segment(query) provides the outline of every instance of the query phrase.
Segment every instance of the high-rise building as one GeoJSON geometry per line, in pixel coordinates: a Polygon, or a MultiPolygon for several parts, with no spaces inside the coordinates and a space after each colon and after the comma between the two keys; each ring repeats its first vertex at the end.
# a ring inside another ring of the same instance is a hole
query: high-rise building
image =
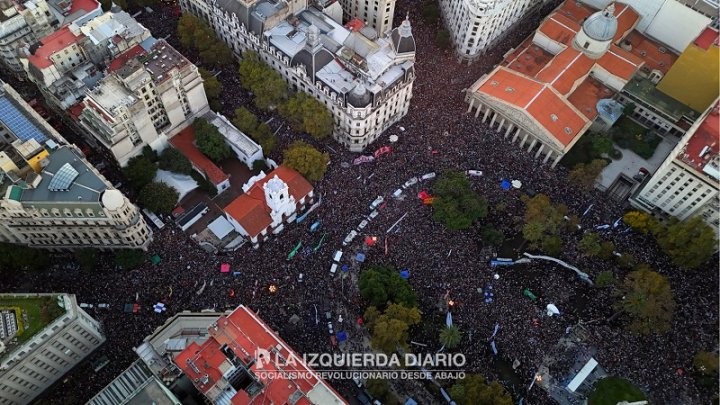
{"type": "Polygon", "coordinates": [[[392,29],[393,23],[395,4],[396,0],[340,0],[344,16],[346,20],[350,20],[356,18],[364,22],[369,27],[375,30],[378,36],[384,36],[392,29]]]}
{"type": "Polygon", "coordinates": [[[252,310],[242,305],[228,315],[223,315],[208,328],[209,338],[202,344],[192,343],[174,358],[174,362],[192,382],[211,404],[293,404],[297,403],[323,405],[343,404],[347,403],[334,389],[310,368],[298,354],[272,331],[252,310]],[[287,359],[287,364],[280,364],[278,358],[287,359]],[[271,372],[279,373],[274,380],[271,372]]]}
{"type": "Polygon", "coordinates": [[[0,334],[2,341],[6,344],[0,343],[0,405],[23,405],[29,403],[90,354],[106,340],[100,324],[78,306],[74,295],[62,294],[0,294],[0,312],[2,316],[0,334]]]}
{"type": "Polygon", "coordinates": [[[504,33],[521,19],[536,5],[540,4],[544,0],[440,0],[440,7],[446,27],[449,32],[457,53],[462,59],[471,60],[477,58],[487,49],[503,38],[504,33]]]}
{"type": "Polygon", "coordinates": [[[325,105],[334,117],[333,137],[351,151],[360,152],[408,112],[414,78],[415,44],[410,22],[407,18],[386,36],[378,37],[374,30],[366,30],[362,22],[355,20],[343,26],[314,7],[307,7],[307,0],[302,0],[280,3],[270,0],[221,0],[214,2],[206,0],[180,0],[181,8],[206,21],[237,55],[247,51],[256,51],[265,63],[277,71],[293,90],[308,93],[325,105]]]}
{"type": "Polygon", "coordinates": [[[630,200],[633,206],[652,213],[676,217],[681,220],[700,215],[717,232],[720,225],[720,209],[718,197],[718,191],[720,187],[720,116],[718,112],[718,100],[716,99],[711,107],[706,110],[703,115],[690,129],[658,169],[630,200]]]}
{"type": "Polygon", "coordinates": [[[84,98],[82,111],[79,116],[80,124],[109,150],[122,167],[131,158],[139,154],[144,146],[148,145],[157,150],[162,150],[167,144],[167,140],[189,125],[198,117],[210,111],[202,80],[197,68],[166,42],[152,38],[134,46],[116,57],[108,66],[106,75],[84,98]]]}

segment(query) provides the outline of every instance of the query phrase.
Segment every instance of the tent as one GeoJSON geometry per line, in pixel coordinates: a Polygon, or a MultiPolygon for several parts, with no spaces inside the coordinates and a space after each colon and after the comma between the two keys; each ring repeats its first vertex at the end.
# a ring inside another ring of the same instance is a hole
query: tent
{"type": "Polygon", "coordinates": [[[230,265],[227,263],[222,263],[220,267],[220,272],[223,273],[229,273],[230,271],[230,265]]]}
{"type": "Polygon", "coordinates": [[[154,312],[159,313],[161,313],[167,310],[165,304],[159,302],[153,306],[154,312]]]}
{"type": "Polygon", "coordinates": [[[400,277],[404,279],[408,279],[410,277],[410,273],[405,267],[400,273],[400,277]]]}
{"type": "Polygon", "coordinates": [[[361,253],[357,253],[355,259],[359,262],[361,263],[364,262],[366,257],[365,254],[361,253]]]}
{"type": "Polygon", "coordinates": [[[522,187],[522,182],[518,180],[513,180],[511,183],[513,188],[514,188],[518,189],[522,187]]]}
{"type": "Polygon", "coordinates": [[[234,230],[233,226],[230,223],[224,216],[220,216],[210,223],[207,228],[219,239],[221,240],[234,230]]]}
{"type": "Polygon", "coordinates": [[[341,267],[341,271],[344,272],[348,272],[349,268],[349,266],[348,265],[344,265],[341,267]]]}
{"type": "Polygon", "coordinates": [[[504,190],[509,190],[512,186],[511,182],[510,182],[507,180],[503,179],[500,184],[500,187],[504,190]]]}
{"type": "Polygon", "coordinates": [[[558,308],[553,304],[548,304],[546,308],[547,310],[547,315],[550,316],[556,315],[560,315],[560,312],[558,308]]]}
{"type": "Polygon", "coordinates": [[[151,261],[154,265],[158,265],[161,261],[162,260],[160,256],[158,255],[154,255],[151,257],[151,261]]]}
{"type": "Polygon", "coordinates": [[[344,331],[340,331],[336,333],[337,339],[340,342],[346,341],[348,338],[347,333],[344,331]]]}

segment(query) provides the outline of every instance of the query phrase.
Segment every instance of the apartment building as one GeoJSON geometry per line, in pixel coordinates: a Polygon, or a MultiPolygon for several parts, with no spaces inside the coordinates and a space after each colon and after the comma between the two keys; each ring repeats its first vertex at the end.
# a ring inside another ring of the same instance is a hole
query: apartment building
{"type": "Polygon", "coordinates": [[[51,12],[47,2],[43,0],[30,0],[24,3],[20,3],[7,0],[2,0],[0,4],[0,61],[9,71],[18,76],[25,76],[25,71],[20,60],[18,49],[25,43],[35,43],[38,39],[46,36],[53,32],[57,25],[57,21],[51,12]]]}
{"type": "Polygon", "coordinates": [[[487,49],[503,38],[504,33],[516,23],[524,17],[527,12],[545,0],[440,0],[440,8],[446,27],[449,32],[460,59],[471,60],[478,58],[487,49]]]}
{"type": "Polygon", "coordinates": [[[681,220],[700,215],[717,232],[720,225],[720,209],[718,197],[718,191],[720,187],[720,116],[718,112],[718,99],[707,109],[701,118],[690,129],[658,169],[630,200],[632,205],[647,212],[676,217],[681,220]]]}
{"type": "Polygon", "coordinates": [[[210,111],[202,80],[197,68],[165,41],[151,38],[119,55],[108,65],[106,76],[88,93],[82,103],[82,111],[79,116],[80,125],[109,150],[122,167],[129,159],[139,154],[144,146],[148,145],[157,151],[167,147],[167,140],[192,123],[195,118],[210,111]]]}
{"type": "Polygon", "coordinates": [[[0,294],[0,309],[5,317],[8,313],[17,325],[23,324],[26,317],[29,322],[37,322],[43,324],[43,328],[28,336],[34,329],[16,330],[14,335],[3,338],[0,349],[0,405],[24,405],[29,403],[89,355],[106,340],[100,324],[79,307],[73,294],[0,294]],[[33,318],[33,313],[39,313],[41,309],[32,307],[44,308],[47,318],[33,318]]]}
{"type": "Polygon", "coordinates": [[[393,23],[395,4],[396,0],[340,0],[345,20],[351,20],[356,18],[362,21],[369,27],[375,30],[378,36],[384,36],[392,29],[393,23]]]}
{"type": "Polygon", "coordinates": [[[191,13],[206,21],[237,55],[249,50],[257,52],[265,62],[279,73],[293,90],[306,92],[324,104],[335,118],[333,137],[351,151],[360,152],[408,112],[414,79],[415,43],[410,22],[407,18],[387,35],[379,36],[360,21],[355,19],[343,27],[313,4],[309,8],[306,0],[298,0],[280,3],[269,0],[233,1],[181,0],[180,4],[183,10],[191,13]]]}

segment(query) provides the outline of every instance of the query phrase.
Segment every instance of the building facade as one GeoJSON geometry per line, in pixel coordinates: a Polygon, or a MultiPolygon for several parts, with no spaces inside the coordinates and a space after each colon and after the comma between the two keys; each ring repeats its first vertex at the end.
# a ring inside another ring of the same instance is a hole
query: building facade
{"type": "Polygon", "coordinates": [[[38,39],[50,34],[57,25],[57,21],[51,13],[48,4],[45,0],[32,0],[23,4],[2,0],[0,4],[0,61],[9,71],[18,76],[25,76],[25,71],[19,57],[19,48],[24,44],[35,43],[38,39]]]}
{"type": "Polygon", "coordinates": [[[327,107],[334,117],[333,137],[351,151],[359,152],[376,139],[389,127],[406,115],[409,108],[414,78],[415,44],[409,19],[381,38],[373,30],[363,30],[364,24],[357,20],[344,27],[314,6],[308,7],[307,0],[297,0],[286,3],[279,3],[268,0],[181,0],[182,11],[189,12],[206,21],[223,41],[238,55],[248,51],[256,51],[265,62],[279,73],[293,89],[312,95],[327,107]]]}
{"type": "Polygon", "coordinates": [[[167,140],[192,123],[195,118],[209,112],[209,107],[202,80],[197,68],[165,41],[150,39],[136,45],[119,55],[110,63],[105,77],[85,97],[79,119],[81,126],[110,151],[121,166],[125,166],[130,158],[139,154],[146,144],[159,151],[167,147],[167,140]]]}
{"type": "Polygon", "coordinates": [[[527,14],[529,10],[545,0],[440,0],[440,8],[447,29],[455,46],[456,51],[461,59],[472,60],[482,55],[485,50],[492,46],[503,37],[504,33],[527,14]]]}
{"type": "Polygon", "coordinates": [[[630,200],[632,205],[647,212],[675,217],[682,220],[699,215],[717,232],[720,225],[720,210],[718,192],[720,185],[720,116],[718,112],[718,99],[690,129],[658,169],[630,200]]]}
{"type": "Polygon", "coordinates": [[[392,29],[394,16],[395,0],[340,0],[345,20],[351,20],[356,18],[362,21],[369,27],[375,30],[378,36],[384,36],[392,29]]]}
{"type": "Polygon", "coordinates": [[[0,299],[9,298],[15,302],[19,300],[44,297],[51,297],[61,309],[62,314],[21,345],[0,354],[0,405],[23,405],[29,403],[90,354],[106,340],[100,324],[78,306],[74,295],[62,294],[1,294],[0,299]]]}

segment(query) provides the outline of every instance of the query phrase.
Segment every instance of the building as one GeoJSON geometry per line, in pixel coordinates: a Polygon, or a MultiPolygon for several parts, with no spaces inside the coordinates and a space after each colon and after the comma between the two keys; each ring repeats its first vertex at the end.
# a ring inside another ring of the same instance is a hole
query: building
{"type": "Polygon", "coordinates": [[[267,174],[263,172],[249,179],[243,187],[243,194],[238,197],[224,208],[227,219],[238,233],[248,238],[256,249],[263,240],[268,239],[271,234],[279,234],[284,228],[284,224],[294,222],[298,214],[303,212],[307,205],[314,203],[314,191],[312,185],[296,171],[282,165],[267,174]]]}
{"type": "Polygon", "coordinates": [[[717,29],[707,27],[682,53],[667,73],[660,81],[657,86],[658,90],[681,102],[696,111],[704,111],[719,95],[720,82],[719,78],[720,64],[720,41],[717,29]]]}
{"type": "Polygon", "coordinates": [[[217,404],[306,404],[329,405],[347,403],[337,392],[309,367],[305,363],[281,338],[250,309],[242,305],[228,315],[223,315],[208,329],[210,336],[203,344],[192,343],[175,358],[175,363],[207,399],[208,403],[217,404]],[[295,376],[269,378],[268,372],[295,372],[295,376]],[[284,359],[293,359],[285,364],[276,361],[280,356],[284,359]]]}
{"type": "Polygon", "coordinates": [[[16,317],[21,314],[17,322],[24,323],[26,316],[31,326],[25,325],[24,330],[16,336],[2,339],[5,350],[0,352],[0,405],[20,405],[29,403],[89,355],[106,340],[100,324],[78,306],[74,295],[62,294],[0,294],[0,308],[12,310],[3,312],[16,317]],[[40,313],[40,308],[44,308],[45,316],[33,315],[40,313]],[[33,323],[40,324],[42,328],[32,327],[33,323]]]}
{"type": "Polygon", "coordinates": [[[0,62],[11,72],[17,76],[25,76],[25,71],[19,57],[19,48],[25,43],[35,43],[38,39],[51,34],[58,24],[51,13],[48,4],[45,0],[30,0],[24,3],[20,3],[4,0],[0,4],[0,62]]]}
{"type": "Polygon", "coordinates": [[[202,80],[197,68],[165,41],[150,38],[118,55],[108,66],[106,75],[85,97],[79,119],[81,126],[110,151],[121,166],[125,166],[129,159],[141,153],[143,147],[148,145],[158,152],[167,146],[167,140],[188,126],[199,116],[210,111],[202,80]]]}
{"type": "Polygon", "coordinates": [[[143,404],[166,405],[182,405],[180,401],[158,378],[154,376],[146,365],[141,360],[136,360],[132,365],[117,377],[97,394],[86,403],[86,405],[139,405],[143,404]]]}
{"type": "Polygon", "coordinates": [[[366,26],[374,30],[378,36],[385,36],[391,29],[392,31],[395,5],[395,0],[340,0],[345,20],[351,20],[356,18],[364,22],[366,26]]]}
{"type": "Polygon", "coordinates": [[[470,104],[468,112],[475,110],[475,116],[483,115],[482,120],[519,144],[537,157],[544,155],[543,161],[555,166],[601,114],[606,122],[611,115],[617,119],[618,114],[610,114],[611,107],[617,102],[624,104],[631,102],[637,104],[632,116],[641,117],[660,133],[682,134],[697,117],[692,110],[655,89],[655,85],[678,58],[661,45],[635,30],[640,18],[631,6],[615,2],[599,12],[577,2],[567,0],[545,19],[533,36],[506,54],[503,62],[490,73],[483,76],[466,91],[466,101],[470,104]]]}
{"type": "Polygon", "coordinates": [[[720,117],[718,113],[718,99],[712,105],[685,135],[658,169],[630,200],[632,205],[647,212],[664,216],[672,216],[682,220],[699,215],[717,232],[720,225],[720,209],[718,195],[720,184],[720,117]]]}
{"type": "Polygon", "coordinates": [[[170,144],[181,152],[191,163],[194,169],[203,175],[208,181],[214,185],[219,193],[230,187],[229,175],[227,174],[211,160],[201,152],[195,144],[195,134],[192,126],[188,126],[170,140],[170,144]]]}
{"type": "Polygon", "coordinates": [[[207,122],[216,127],[219,133],[225,138],[225,142],[231,147],[240,161],[246,164],[248,168],[253,169],[253,163],[259,160],[264,162],[264,156],[262,147],[237,128],[222,114],[210,111],[203,116],[207,122]]]}
{"type": "Polygon", "coordinates": [[[487,0],[440,0],[440,8],[446,27],[455,46],[456,51],[461,59],[470,60],[476,59],[483,54],[485,50],[491,47],[503,38],[504,34],[527,14],[534,7],[541,4],[544,0],[515,0],[509,1],[487,0]]]}
{"type": "Polygon", "coordinates": [[[306,0],[299,0],[283,3],[267,0],[252,1],[222,0],[211,2],[207,0],[180,0],[181,8],[205,20],[236,54],[248,51],[256,51],[265,62],[279,73],[293,90],[306,92],[324,104],[332,114],[335,122],[333,137],[351,151],[360,152],[408,112],[414,78],[415,43],[410,22],[407,18],[387,35],[379,36],[371,30],[364,30],[364,24],[356,20],[342,26],[314,6],[308,7],[306,0]]]}

